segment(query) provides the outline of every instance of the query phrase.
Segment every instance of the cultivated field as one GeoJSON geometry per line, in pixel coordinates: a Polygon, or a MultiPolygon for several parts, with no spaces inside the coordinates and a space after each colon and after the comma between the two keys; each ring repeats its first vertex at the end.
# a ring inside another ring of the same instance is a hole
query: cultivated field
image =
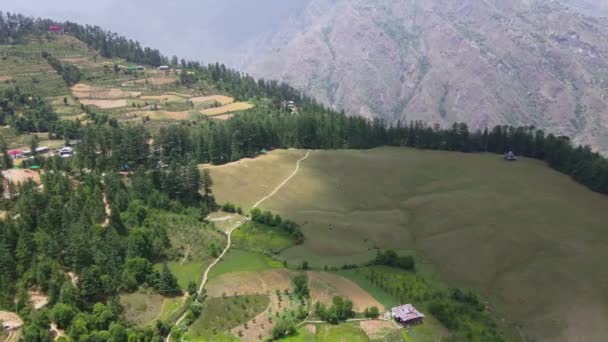
{"type": "Polygon", "coordinates": [[[209,116],[217,116],[225,114],[230,113],[247,110],[253,108],[254,106],[253,104],[246,102],[237,102],[217,107],[201,110],[200,113],[209,116]]]}
{"type": "MultiPolygon", "coordinates": [[[[505,163],[500,156],[485,154],[467,154],[392,148],[382,148],[369,151],[313,151],[309,159],[302,163],[299,174],[272,198],[262,204],[262,209],[270,209],[301,224],[306,236],[305,244],[287,250],[281,254],[292,264],[306,259],[315,266],[334,265],[366,261],[374,256],[376,247],[415,253],[420,262],[429,263],[441,279],[454,286],[474,288],[491,300],[493,307],[521,328],[521,333],[528,339],[553,340],[599,340],[608,333],[608,312],[603,304],[608,298],[602,284],[608,273],[603,266],[608,253],[605,224],[608,220],[608,200],[603,196],[593,193],[537,161],[524,159],[516,163],[505,163]]],[[[228,200],[246,207],[262,196],[287,174],[304,151],[276,151],[267,156],[211,169],[215,182],[214,192],[220,201],[228,200]]]]}
{"type": "Polygon", "coordinates": [[[356,312],[362,312],[367,308],[374,306],[378,308],[383,313],[385,309],[384,306],[355,283],[338,275],[326,272],[308,271],[309,286],[311,293],[311,297],[315,300],[331,306],[333,297],[338,296],[350,299],[353,303],[353,310],[356,312]]]}

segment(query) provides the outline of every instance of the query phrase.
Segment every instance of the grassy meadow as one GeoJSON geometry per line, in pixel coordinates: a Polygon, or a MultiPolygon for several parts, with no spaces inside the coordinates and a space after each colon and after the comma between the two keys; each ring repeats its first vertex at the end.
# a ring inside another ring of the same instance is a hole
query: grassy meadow
{"type": "MultiPolygon", "coordinates": [[[[608,254],[605,226],[608,221],[608,199],[592,192],[535,160],[523,159],[515,163],[505,163],[500,156],[488,154],[468,154],[396,148],[381,148],[368,151],[314,151],[301,165],[299,174],[274,196],[260,205],[261,209],[269,209],[301,224],[306,237],[305,244],[285,250],[281,255],[293,264],[306,260],[316,267],[364,262],[374,257],[376,248],[390,248],[406,253],[414,253],[424,272],[431,270],[443,281],[453,286],[472,288],[490,300],[491,309],[502,315],[512,328],[527,339],[569,340],[574,339],[597,340],[608,333],[608,312],[604,304],[608,299],[604,284],[608,272],[602,267],[608,254]]],[[[273,151],[270,155],[210,169],[215,181],[215,193],[219,201],[230,201],[247,207],[267,194],[291,172],[304,151],[273,151]]]]}

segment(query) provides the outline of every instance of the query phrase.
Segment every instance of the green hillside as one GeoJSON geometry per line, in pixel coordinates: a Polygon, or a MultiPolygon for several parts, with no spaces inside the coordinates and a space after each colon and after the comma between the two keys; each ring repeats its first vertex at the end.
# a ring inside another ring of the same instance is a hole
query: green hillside
{"type": "MultiPolygon", "coordinates": [[[[607,275],[602,270],[603,260],[607,257],[604,243],[605,223],[608,219],[608,200],[602,195],[593,193],[537,161],[524,159],[512,164],[493,154],[467,154],[392,148],[383,148],[366,151],[315,151],[303,164],[297,176],[262,207],[300,222],[306,238],[305,243],[280,253],[291,264],[298,264],[305,260],[317,267],[364,263],[374,257],[377,248],[413,253],[422,264],[422,272],[431,273],[451,285],[476,289],[490,300],[491,306],[531,338],[551,337],[557,339],[575,327],[554,324],[556,316],[565,323],[573,306],[596,314],[586,317],[585,324],[595,327],[586,331],[585,340],[598,340],[607,333],[603,324],[608,318],[603,312],[600,298],[604,298],[602,280],[607,275]]],[[[293,162],[303,151],[278,151],[245,164],[237,164],[212,169],[218,200],[249,204],[249,197],[263,192],[259,185],[270,183],[272,175],[278,175],[282,166],[293,162]]]]}

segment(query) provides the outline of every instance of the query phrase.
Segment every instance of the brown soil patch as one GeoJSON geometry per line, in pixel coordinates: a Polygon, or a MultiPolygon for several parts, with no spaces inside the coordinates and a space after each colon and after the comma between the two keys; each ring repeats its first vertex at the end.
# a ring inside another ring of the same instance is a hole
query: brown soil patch
{"type": "Polygon", "coordinates": [[[162,94],[164,95],[150,96],[141,96],[140,99],[143,100],[157,101],[166,102],[175,102],[182,101],[183,99],[184,98],[177,95],[169,94],[162,94]]]}
{"type": "Polygon", "coordinates": [[[179,120],[189,120],[193,117],[192,116],[189,111],[175,112],[168,112],[164,111],[159,114],[163,115],[158,119],[160,119],[179,120]]]}
{"type": "Polygon", "coordinates": [[[45,294],[40,291],[29,291],[28,293],[30,297],[30,301],[36,310],[41,308],[45,306],[49,303],[49,297],[45,294]]]}
{"type": "Polygon", "coordinates": [[[9,76],[0,76],[0,82],[9,81],[7,80],[12,80],[13,78],[9,76]]]}
{"type": "Polygon", "coordinates": [[[163,85],[172,84],[176,82],[177,81],[177,77],[148,77],[150,78],[140,79],[123,83],[122,85],[125,86],[133,85],[137,84],[140,85],[144,84],[159,85],[163,85]]]}
{"type": "Polygon", "coordinates": [[[24,324],[23,323],[22,319],[16,314],[11,312],[5,311],[0,311],[0,320],[1,322],[10,324],[12,326],[16,327],[20,327],[24,324]]]}
{"type": "Polygon", "coordinates": [[[78,277],[74,272],[67,272],[68,277],[69,277],[71,282],[73,286],[77,286],[79,278],[78,277]]]}
{"type": "Polygon", "coordinates": [[[81,83],[78,83],[71,88],[73,96],[77,97],[80,99],[123,99],[133,97],[137,97],[141,95],[141,92],[129,91],[124,91],[119,89],[113,88],[109,89],[107,88],[97,87],[81,83]]]}
{"type": "Polygon", "coordinates": [[[27,169],[11,169],[2,171],[2,175],[6,181],[11,182],[15,184],[21,184],[31,180],[37,184],[41,183],[40,173],[27,169]]]}
{"type": "Polygon", "coordinates": [[[288,270],[281,269],[259,272],[239,272],[224,274],[210,281],[207,287],[207,293],[209,297],[220,297],[224,294],[231,296],[236,295],[250,295],[268,293],[274,293],[277,289],[281,291],[292,288],[291,275],[288,270]]]}
{"type": "Polygon", "coordinates": [[[247,322],[247,329],[242,325],[231,329],[231,333],[236,336],[239,336],[239,332],[241,332],[242,336],[240,336],[241,340],[249,342],[258,341],[270,335],[272,330],[276,324],[276,321],[279,317],[275,314],[278,312],[279,316],[283,313],[297,308],[299,303],[294,297],[290,302],[288,295],[281,294],[281,302],[275,292],[269,295],[270,301],[268,308],[251,320],[247,322]]]}
{"type": "Polygon", "coordinates": [[[89,64],[90,62],[88,58],[86,57],[74,57],[70,58],[63,58],[59,60],[66,63],[79,64],[89,64]]]}
{"type": "Polygon", "coordinates": [[[0,211],[0,221],[4,221],[6,219],[7,213],[6,211],[0,211]]]}
{"type": "Polygon", "coordinates": [[[190,99],[195,105],[198,104],[208,102],[213,102],[215,101],[221,104],[222,106],[230,104],[234,102],[234,98],[228,96],[220,95],[211,95],[213,96],[209,96],[195,97],[190,99]]]}
{"type": "Polygon", "coordinates": [[[371,340],[380,340],[393,331],[398,329],[392,322],[379,320],[372,320],[368,321],[363,321],[359,323],[361,328],[371,340]]]}
{"type": "Polygon", "coordinates": [[[308,273],[310,290],[313,300],[318,301],[327,305],[331,305],[334,296],[341,296],[352,301],[354,311],[358,312],[362,312],[367,308],[375,306],[381,311],[385,310],[384,306],[375,299],[356,284],[350,280],[334,274],[325,272],[310,271],[308,273]]]}
{"type": "Polygon", "coordinates": [[[54,336],[54,340],[58,340],[61,337],[66,337],[66,335],[64,331],[58,328],[57,324],[55,323],[51,323],[50,326],[50,330],[53,336],[54,336]]]}
{"type": "Polygon", "coordinates": [[[85,99],[81,99],[80,102],[85,105],[90,105],[105,109],[109,109],[116,108],[126,107],[128,103],[126,99],[110,100],[99,100],[85,99]]]}
{"type": "Polygon", "coordinates": [[[250,103],[244,102],[238,102],[218,107],[201,110],[201,114],[209,116],[213,116],[240,111],[248,110],[254,107],[254,105],[250,103]]]}
{"type": "Polygon", "coordinates": [[[122,116],[124,119],[143,118],[147,117],[151,120],[161,121],[166,120],[184,121],[192,119],[192,115],[189,111],[175,112],[171,112],[159,110],[157,111],[135,111],[127,113],[122,116]]]}

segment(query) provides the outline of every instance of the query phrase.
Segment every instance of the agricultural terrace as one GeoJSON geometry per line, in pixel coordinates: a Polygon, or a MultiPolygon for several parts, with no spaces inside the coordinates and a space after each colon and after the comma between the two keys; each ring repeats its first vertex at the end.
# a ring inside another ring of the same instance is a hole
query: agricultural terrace
{"type": "Polygon", "coordinates": [[[218,94],[216,89],[204,81],[197,83],[196,87],[185,87],[180,82],[181,69],[162,71],[144,66],[143,70],[139,70],[129,63],[119,58],[109,59],[101,57],[98,51],[90,49],[84,43],[69,35],[49,35],[39,38],[31,38],[27,44],[9,45],[0,45],[0,58],[4,61],[0,65],[0,90],[12,87],[19,86],[22,91],[39,95],[47,100],[61,119],[85,121],[87,116],[83,106],[110,113],[122,121],[134,121],[146,123],[199,120],[216,116],[220,121],[231,117],[232,113],[243,111],[255,107],[251,102],[235,102],[234,98],[218,94]],[[45,52],[52,59],[65,65],[74,66],[79,72],[79,82],[73,85],[68,85],[44,57],[45,52]]]}
{"type": "MultiPolygon", "coordinates": [[[[539,161],[523,159],[515,163],[506,163],[498,156],[490,154],[468,154],[395,148],[380,148],[368,151],[313,151],[296,176],[273,197],[261,205],[261,209],[267,209],[298,222],[306,235],[305,244],[288,249],[280,254],[293,265],[305,260],[318,267],[369,261],[375,255],[375,248],[392,249],[405,253],[411,252],[446,282],[455,286],[475,289],[491,300],[496,310],[513,319],[527,338],[575,336],[588,340],[599,340],[608,333],[608,315],[598,298],[607,298],[600,284],[608,275],[603,265],[608,253],[604,222],[608,222],[608,200],[603,196],[592,192],[563,175],[551,170],[539,161]]],[[[294,161],[303,155],[304,151],[289,150],[210,169],[215,182],[214,193],[220,202],[229,201],[246,207],[268,192],[278,179],[289,173],[294,161]]]]}

